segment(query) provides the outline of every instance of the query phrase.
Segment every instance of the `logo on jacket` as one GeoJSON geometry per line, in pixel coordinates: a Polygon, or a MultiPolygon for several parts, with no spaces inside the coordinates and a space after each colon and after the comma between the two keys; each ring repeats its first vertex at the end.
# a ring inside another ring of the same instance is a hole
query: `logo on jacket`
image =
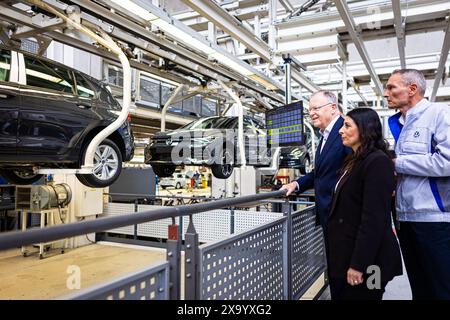
{"type": "Polygon", "coordinates": [[[419,131],[415,131],[414,133],[414,137],[416,138],[420,136],[420,135],[419,131]]]}

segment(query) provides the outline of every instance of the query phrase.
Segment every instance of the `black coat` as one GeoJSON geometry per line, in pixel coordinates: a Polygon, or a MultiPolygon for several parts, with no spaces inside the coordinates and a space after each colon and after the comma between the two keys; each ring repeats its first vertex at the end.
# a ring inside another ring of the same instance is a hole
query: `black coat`
{"type": "Polygon", "coordinates": [[[361,272],[366,273],[368,266],[375,265],[379,267],[381,272],[381,281],[389,281],[394,277],[402,274],[402,262],[398,243],[392,228],[391,213],[392,194],[395,189],[395,180],[393,162],[380,150],[373,152],[356,164],[352,171],[342,178],[334,195],[328,221],[327,230],[329,249],[328,265],[330,278],[346,278],[348,268],[350,267],[361,272]]]}

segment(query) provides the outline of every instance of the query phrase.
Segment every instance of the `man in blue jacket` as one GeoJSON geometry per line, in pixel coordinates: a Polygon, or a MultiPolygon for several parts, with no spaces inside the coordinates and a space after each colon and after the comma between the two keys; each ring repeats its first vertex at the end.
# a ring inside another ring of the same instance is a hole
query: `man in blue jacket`
{"type": "Polygon", "coordinates": [[[340,110],[338,109],[336,96],[331,91],[319,91],[312,95],[309,102],[309,114],[314,126],[320,129],[322,136],[318,145],[315,158],[314,170],[308,174],[288,184],[283,185],[281,189],[287,190],[286,196],[296,192],[300,193],[312,188],[315,190],[316,208],[316,216],[322,227],[325,228],[329,214],[334,190],[339,176],[339,172],[346,156],[351,153],[351,149],[344,146],[339,134],[339,129],[343,126],[343,121],[340,110]]]}
{"type": "Polygon", "coordinates": [[[450,108],[447,104],[429,102],[424,98],[426,83],[423,73],[414,69],[395,70],[388,80],[384,94],[391,109],[397,109],[401,111],[389,118],[389,125],[396,142],[395,151],[396,155],[395,168],[397,175],[396,207],[399,230],[398,234],[405,264],[414,299],[450,299],[450,108]]]}

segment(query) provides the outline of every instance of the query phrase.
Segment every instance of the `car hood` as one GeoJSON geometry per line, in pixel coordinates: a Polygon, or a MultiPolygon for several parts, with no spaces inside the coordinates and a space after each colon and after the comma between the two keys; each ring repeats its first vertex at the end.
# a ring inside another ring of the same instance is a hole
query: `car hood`
{"type": "Polygon", "coordinates": [[[224,129],[195,129],[193,130],[173,130],[165,132],[159,132],[154,134],[153,139],[164,139],[178,137],[178,138],[191,136],[192,137],[196,136],[197,137],[203,137],[213,135],[217,135],[218,132],[225,132],[224,129]]]}

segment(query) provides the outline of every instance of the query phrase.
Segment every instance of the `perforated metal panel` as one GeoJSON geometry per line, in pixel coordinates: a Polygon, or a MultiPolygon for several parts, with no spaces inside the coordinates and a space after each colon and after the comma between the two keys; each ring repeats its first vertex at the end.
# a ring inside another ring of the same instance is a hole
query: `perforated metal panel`
{"type": "Polygon", "coordinates": [[[62,299],[85,300],[167,300],[169,295],[169,266],[168,261],[159,265],[155,266],[133,273],[127,275],[103,284],[87,289],[84,291],[71,296],[68,296],[62,299]]]}
{"type": "Polygon", "coordinates": [[[326,265],[324,249],[323,234],[322,230],[320,226],[315,226],[315,216],[314,207],[310,207],[297,212],[292,215],[292,271],[293,293],[294,299],[299,299],[303,294],[312,284],[325,270],[326,265]]]}
{"type": "MultiPolygon", "coordinates": [[[[171,217],[166,219],[163,219],[155,221],[139,224],[137,227],[137,232],[138,236],[143,236],[159,238],[168,239],[168,225],[172,225],[172,221],[171,217]]],[[[138,205],[138,212],[149,211],[167,207],[162,206],[150,205],[138,205]]],[[[179,220],[179,218],[176,218],[177,223],[179,220]]]]}
{"type": "Polygon", "coordinates": [[[267,222],[272,221],[279,218],[283,216],[283,213],[271,212],[254,211],[238,210],[234,210],[235,218],[235,233],[240,233],[238,232],[246,231],[255,227],[263,224],[267,222]]]}
{"type": "MultiPolygon", "coordinates": [[[[199,236],[199,242],[205,242],[216,241],[224,238],[230,235],[231,231],[230,222],[230,210],[213,210],[210,211],[193,215],[193,219],[195,228],[199,236]]],[[[189,217],[185,216],[183,219],[183,237],[187,230],[189,222],[189,217]]]]}
{"type": "MultiPolygon", "coordinates": [[[[104,211],[103,209],[104,216],[113,216],[132,213],[135,211],[134,206],[134,204],[120,203],[108,203],[104,205],[104,211]]],[[[120,234],[133,235],[134,233],[134,227],[132,224],[131,226],[127,226],[113,229],[106,231],[108,232],[120,234]]]]}
{"type": "Polygon", "coordinates": [[[241,299],[283,299],[283,273],[282,269],[283,255],[283,223],[286,218],[281,218],[267,224],[241,234],[237,234],[219,242],[211,244],[205,244],[199,248],[200,286],[200,299],[216,300],[241,299]]]}
{"type": "Polygon", "coordinates": [[[21,45],[20,49],[35,54],[39,53],[38,52],[39,46],[37,42],[29,39],[24,39],[21,41],[21,45]]]}

